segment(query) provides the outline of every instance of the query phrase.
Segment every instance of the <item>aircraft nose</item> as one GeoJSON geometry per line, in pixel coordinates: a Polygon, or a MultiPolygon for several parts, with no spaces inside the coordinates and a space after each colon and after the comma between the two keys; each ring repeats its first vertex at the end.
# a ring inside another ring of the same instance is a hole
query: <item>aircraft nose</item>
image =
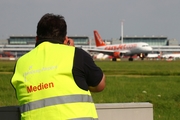
{"type": "Polygon", "coordinates": [[[149,52],[151,52],[153,50],[152,47],[146,47],[144,50],[144,51],[149,52]]]}
{"type": "Polygon", "coordinates": [[[149,47],[149,51],[152,51],[153,50],[152,47],[149,47]]]}

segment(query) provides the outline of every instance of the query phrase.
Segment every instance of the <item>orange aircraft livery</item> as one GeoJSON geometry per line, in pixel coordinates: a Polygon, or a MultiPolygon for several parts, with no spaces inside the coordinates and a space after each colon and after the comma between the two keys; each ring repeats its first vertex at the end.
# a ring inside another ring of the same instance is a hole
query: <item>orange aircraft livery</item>
{"type": "Polygon", "coordinates": [[[109,46],[105,47],[105,50],[117,50],[130,49],[134,48],[138,45],[136,44],[128,44],[130,45],[123,44],[123,45],[109,46]]]}

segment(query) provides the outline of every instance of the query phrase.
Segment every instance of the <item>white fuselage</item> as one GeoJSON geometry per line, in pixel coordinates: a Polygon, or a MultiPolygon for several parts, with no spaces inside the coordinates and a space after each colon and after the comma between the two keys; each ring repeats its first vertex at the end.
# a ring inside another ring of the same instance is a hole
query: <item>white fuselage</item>
{"type": "Polygon", "coordinates": [[[101,50],[115,52],[119,52],[124,54],[125,55],[131,55],[143,53],[148,53],[152,51],[152,47],[151,47],[146,43],[130,43],[128,44],[119,44],[109,45],[98,47],[97,48],[101,50]]]}

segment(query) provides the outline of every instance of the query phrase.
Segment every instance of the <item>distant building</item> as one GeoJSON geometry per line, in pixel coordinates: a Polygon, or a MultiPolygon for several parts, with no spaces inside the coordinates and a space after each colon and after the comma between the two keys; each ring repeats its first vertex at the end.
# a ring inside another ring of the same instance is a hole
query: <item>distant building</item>
{"type": "Polygon", "coordinates": [[[10,36],[10,38],[8,40],[8,44],[11,45],[28,45],[33,44],[34,45],[36,41],[35,40],[35,36],[10,36]]]}
{"type": "Polygon", "coordinates": [[[8,40],[0,40],[0,45],[7,45],[8,44],[8,40]]]}
{"type": "MultiPolygon", "coordinates": [[[[8,44],[11,45],[29,45],[33,44],[34,45],[36,41],[35,38],[35,36],[10,36],[10,38],[8,40],[8,44]]],[[[70,38],[74,40],[74,44],[77,45],[89,45],[89,37],[87,36],[67,36],[70,38]]]]}
{"type": "Polygon", "coordinates": [[[170,46],[178,46],[179,44],[177,40],[175,39],[172,39],[168,40],[168,41],[167,45],[170,46]]]}
{"type": "MultiPolygon", "coordinates": [[[[35,47],[36,37],[37,36],[10,36],[9,39],[4,41],[0,40],[0,57],[5,57],[5,56],[9,57],[10,55],[13,56],[19,57],[28,52],[35,47]]],[[[89,46],[89,37],[87,36],[67,36],[75,41],[74,42],[74,43],[76,47],[78,47],[82,48],[82,46],[89,46]]]]}
{"type": "MultiPolygon", "coordinates": [[[[10,36],[8,40],[0,40],[0,55],[2,56],[6,55],[7,56],[16,56],[16,58],[17,58],[28,52],[34,48],[36,40],[35,41],[35,36],[10,36]]],[[[153,51],[151,52],[168,52],[172,53],[177,52],[175,53],[180,52],[180,47],[177,40],[175,39],[170,39],[169,41],[167,37],[160,36],[160,37],[151,36],[153,37],[145,37],[147,36],[139,37],[135,36],[133,37],[125,36],[124,38],[123,36],[123,43],[130,43],[145,42],[149,44],[149,45],[153,47],[153,51]]],[[[75,46],[83,49],[86,51],[90,48],[95,48],[95,42],[94,38],[92,39],[91,39],[87,36],[67,36],[70,38],[74,40],[75,46]]],[[[121,41],[122,39],[114,39],[114,38],[110,40],[104,40],[106,44],[121,44],[121,41]]]]}
{"type": "MultiPolygon", "coordinates": [[[[123,43],[130,43],[145,42],[147,43],[151,46],[167,46],[168,39],[167,38],[167,37],[162,36],[158,37],[154,36],[150,37],[145,36],[141,37],[135,36],[134,37],[124,36],[123,39],[123,43]]],[[[122,39],[120,36],[120,43],[122,39]]]]}

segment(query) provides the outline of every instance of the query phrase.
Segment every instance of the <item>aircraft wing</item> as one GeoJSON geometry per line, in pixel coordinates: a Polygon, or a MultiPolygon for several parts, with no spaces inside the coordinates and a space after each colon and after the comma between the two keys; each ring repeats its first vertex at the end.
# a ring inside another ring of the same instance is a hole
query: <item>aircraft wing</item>
{"type": "Polygon", "coordinates": [[[104,50],[98,49],[90,49],[87,51],[91,52],[95,52],[102,53],[110,55],[112,55],[116,52],[117,52],[121,53],[126,54],[130,52],[129,50],[120,50],[122,51],[118,50],[106,50],[102,49],[104,50]]]}

